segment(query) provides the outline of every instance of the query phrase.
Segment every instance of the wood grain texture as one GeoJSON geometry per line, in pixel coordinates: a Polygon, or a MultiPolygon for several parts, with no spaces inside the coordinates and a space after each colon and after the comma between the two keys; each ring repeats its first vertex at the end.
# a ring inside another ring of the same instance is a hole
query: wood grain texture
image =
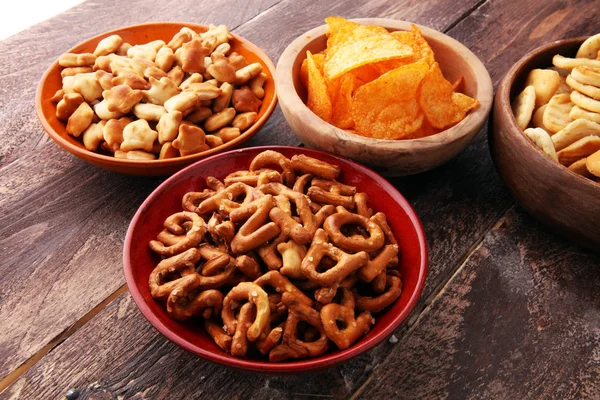
{"type": "Polygon", "coordinates": [[[371,382],[360,394],[359,399],[402,397],[408,399],[431,398],[471,398],[484,399],[507,398],[596,398],[600,390],[600,257],[569,244],[562,239],[539,229],[539,225],[520,208],[516,207],[506,214],[501,224],[490,232],[477,250],[434,302],[422,315],[419,321],[394,348],[394,356],[378,366],[371,382]]]}
{"type": "Polygon", "coordinates": [[[153,21],[186,21],[202,24],[226,24],[232,29],[261,13],[281,0],[258,0],[254,1],[230,0],[172,0],[149,2],[138,0],[126,3],[116,0],[90,0],[63,13],[4,40],[0,42],[0,88],[0,167],[34,151],[41,151],[41,146],[50,140],[41,128],[34,113],[34,100],[37,84],[45,71],[56,58],[79,42],[103,32],[124,26],[153,21]]]}
{"type": "Polygon", "coordinates": [[[0,264],[0,326],[11,328],[0,331],[0,378],[5,376],[65,330],[124,283],[122,271],[122,243],[129,221],[137,208],[158,183],[159,179],[129,177],[99,170],[69,155],[47,139],[34,114],[33,99],[38,79],[50,63],[64,51],[83,39],[115,27],[153,20],[190,20],[201,23],[222,23],[235,27],[272,6],[277,1],[245,2],[226,1],[220,4],[206,1],[166,1],[152,6],[140,1],[127,5],[133,12],[124,13],[117,2],[88,2],[31,28],[0,43],[0,84],[4,88],[0,95],[0,202],[0,249],[10,249],[0,264]]]}

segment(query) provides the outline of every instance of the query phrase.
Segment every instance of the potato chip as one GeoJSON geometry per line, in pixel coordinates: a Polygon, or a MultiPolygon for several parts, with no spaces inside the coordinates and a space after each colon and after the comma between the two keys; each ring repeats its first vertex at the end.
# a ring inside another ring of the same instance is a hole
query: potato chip
{"type": "Polygon", "coordinates": [[[600,137],[590,135],[578,140],[557,153],[558,160],[562,165],[568,166],[576,161],[586,157],[600,150],[600,137]]]}
{"type": "Polygon", "coordinates": [[[419,85],[429,70],[427,63],[419,62],[392,70],[373,81],[360,87],[355,93],[351,110],[356,129],[361,135],[381,139],[398,139],[403,138],[419,129],[422,124],[424,116],[416,99],[416,95],[419,85]]]}
{"type": "Polygon", "coordinates": [[[332,104],[327,92],[327,85],[323,76],[314,60],[313,56],[308,50],[307,52],[308,92],[307,106],[317,115],[324,120],[328,122],[330,121],[332,112],[332,104]]]}
{"type": "Polygon", "coordinates": [[[593,59],[597,58],[600,50],[600,33],[590,37],[583,42],[578,51],[575,58],[584,58],[593,59]]]}
{"type": "Polygon", "coordinates": [[[453,100],[453,95],[452,84],[445,79],[438,64],[434,63],[421,83],[417,96],[418,100],[427,120],[434,128],[443,129],[452,126],[463,119],[470,106],[459,107],[453,100]]]}
{"type": "Polygon", "coordinates": [[[543,125],[552,133],[556,133],[563,129],[572,121],[569,114],[574,105],[570,98],[570,94],[557,94],[552,97],[547,106],[543,116],[543,125]]]}
{"type": "Polygon", "coordinates": [[[452,84],[452,88],[455,92],[459,92],[462,91],[462,88],[464,84],[464,78],[465,77],[461,76],[452,84]]]}
{"type": "Polygon", "coordinates": [[[411,47],[414,54],[409,58],[411,58],[410,62],[424,61],[431,66],[435,63],[435,59],[433,51],[419,29],[415,24],[411,24],[411,32],[403,31],[397,31],[390,33],[399,41],[411,47]]]}
{"type": "Polygon", "coordinates": [[[425,118],[422,123],[421,127],[414,132],[406,136],[404,139],[416,139],[430,136],[438,133],[441,132],[441,131],[431,126],[431,125],[425,118]]]}
{"type": "Polygon", "coordinates": [[[600,137],[600,125],[588,120],[582,119],[578,119],[568,124],[563,130],[562,130],[552,136],[552,140],[554,143],[556,151],[559,151],[587,136],[593,135],[600,137]]]}
{"type": "Polygon", "coordinates": [[[456,92],[452,94],[452,100],[455,105],[461,110],[461,112],[467,113],[475,109],[479,105],[479,101],[462,93],[456,92]]]}
{"type": "MultiPolygon", "coordinates": [[[[300,79],[303,85],[306,87],[308,86],[308,60],[307,58],[302,61],[300,72],[300,79]]],[[[313,59],[319,71],[323,74],[323,68],[325,57],[324,53],[317,53],[313,55],[313,59]]]]}
{"type": "Polygon", "coordinates": [[[328,40],[328,48],[324,70],[326,79],[333,79],[351,70],[366,64],[412,56],[413,52],[410,47],[396,40],[385,28],[376,26],[355,25],[341,24],[334,25],[328,40]]]}
{"type": "Polygon", "coordinates": [[[350,72],[337,79],[339,83],[336,96],[332,98],[332,112],[331,123],[336,126],[342,129],[354,128],[354,121],[351,112],[352,97],[356,89],[365,84],[350,72]]]}
{"type": "Polygon", "coordinates": [[[524,130],[524,134],[531,140],[535,143],[537,147],[541,149],[545,154],[553,160],[558,162],[557,154],[555,150],[553,142],[549,134],[544,130],[540,128],[529,128],[524,130]]]}
{"type": "Polygon", "coordinates": [[[367,64],[352,70],[347,73],[353,75],[364,83],[368,83],[378,78],[382,75],[379,71],[375,66],[375,64],[367,64]]]}
{"type": "Polygon", "coordinates": [[[524,86],[534,85],[536,95],[535,108],[539,107],[548,103],[559,87],[561,82],[558,72],[547,69],[534,69],[530,71],[524,86]]]}

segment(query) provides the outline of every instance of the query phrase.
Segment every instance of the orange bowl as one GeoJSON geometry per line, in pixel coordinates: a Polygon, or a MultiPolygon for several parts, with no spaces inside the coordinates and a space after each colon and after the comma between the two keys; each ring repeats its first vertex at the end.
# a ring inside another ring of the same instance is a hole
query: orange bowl
{"type": "MultiPolygon", "coordinates": [[[[50,100],[57,90],[62,88],[61,67],[56,59],[41,79],[36,95],[36,113],[43,127],[49,136],[63,148],[90,164],[116,172],[134,175],[169,175],[198,160],[236,147],[253,137],[271,115],[277,103],[277,99],[274,80],[275,68],[268,56],[254,44],[232,33],[234,38],[230,42],[232,50],[245,57],[249,63],[260,62],[263,67],[263,72],[268,75],[264,86],[265,94],[258,115],[257,121],[237,138],[218,147],[200,153],[177,158],[147,161],[120,159],[86,150],[81,140],[66,133],[66,124],[56,118],[56,105],[50,100]]],[[[85,41],[66,51],[76,53],[93,52],[101,39],[116,34],[120,35],[124,41],[133,45],[146,43],[155,40],[163,40],[167,42],[184,26],[199,32],[206,32],[209,28],[203,25],[179,22],[152,22],[117,29],[103,33],[85,41]]]]}

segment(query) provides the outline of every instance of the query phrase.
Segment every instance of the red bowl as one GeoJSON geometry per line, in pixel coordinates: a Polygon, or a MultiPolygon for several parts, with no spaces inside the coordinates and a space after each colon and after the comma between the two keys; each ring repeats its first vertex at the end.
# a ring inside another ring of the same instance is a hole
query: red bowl
{"type": "Polygon", "coordinates": [[[303,148],[270,146],[241,149],[221,154],[199,161],[175,174],[160,185],[142,204],[131,221],[125,240],[123,261],[127,284],[134,300],[144,316],[156,329],[174,343],[191,352],[212,361],[225,365],[247,370],[274,373],[290,373],[311,371],[337,365],[370,349],[389,335],[404,321],[418,300],[425,281],[428,259],[426,238],[417,215],[404,197],[386,180],[371,170],[347,159],[321,151],[303,148]],[[269,362],[265,359],[236,358],[220,349],[206,332],[199,321],[176,322],[169,317],[164,306],[152,298],[148,286],[148,276],[161,259],[149,249],[148,243],[163,229],[163,222],[169,215],[181,211],[181,199],[186,192],[204,190],[206,177],[213,176],[222,179],[233,171],[247,169],[254,156],[267,149],[275,150],[288,157],[301,153],[340,166],[342,170],[341,182],[356,186],[359,191],[366,192],[370,199],[370,205],[374,210],[384,212],[398,242],[400,259],[399,267],[403,278],[403,290],[400,298],[387,311],[377,314],[375,326],[364,336],[348,349],[331,351],[319,357],[276,363],[269,362]]]}

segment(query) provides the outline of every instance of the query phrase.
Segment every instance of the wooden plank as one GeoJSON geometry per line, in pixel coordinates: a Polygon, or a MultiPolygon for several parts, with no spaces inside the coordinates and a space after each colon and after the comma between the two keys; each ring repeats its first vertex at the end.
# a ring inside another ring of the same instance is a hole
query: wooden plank
{"type": "Polygon", "coordinates": [[[278,0],[249,2],[241,1],[189,1],[168,1],[153,5],[143,1],[129,3],[124,13],[119,2],[88,2],[1,42],[0,84],[3,88],[0,97],[0,149],[2,156],[0,178],[0,249],[10,249],[0,264],[0,325],[7,328],[0,331],[0,378],[5,376],[65,330],[124,283],[121,258],[123,238],[130,220],[138,206],[161,180],[156,178],[137,178],[114,174],[89,166],[65,152],[47,139],[35,117],[32,103],[38,78],[52,61],[68,48],[87,37],[116,27],[154,20],[189,20],[201,23],[223,23],[234,28],[274,5],[278,0]]]}
{"type": "MultiPolygon", "coordinates": [[[[28,154],[9,166],[11,173],[2,176],[10,176],[10,183],[11,197],[5,201],[5,209],[13,209],[15,204],[24,203],[41,191],[48,197],[60,190],[56,183],[57,175],[65,184],[82,181],[76,192],[80,206],[76,220],[81,220],[91,210],[96,210],[104,221],[98,221],[95,215],[90,216],[86,225],[78,231],[77,237],[83,238],[96,232],[99,223],[115,231],[123,232],[135,208],[156,184],[158,180],[120,177],[116,186],[120,190],[110,189],[113,194],[132,186],[122,203],[126,208],[119,210],[122,219],[106,218],[113,210],[115,199],[110,194],[108,199],[96,199],[98,192],[95,186],[107,188],[114,184],[110,181],[115,175],[97,170],[67,156],[63,156],[53,143],[43,145],[44,152],[38,156],[28,154]],[[29,183],[26,177],[35,175],[36,179],[29,183]]],[[[269,55],[279,54],[292,39],[316,24],[328,15],[338,13],[348,16],[362,16],[372,14],[410,20],[431,25],[442,31],[468,10],[468,4],[450,8],[451,1],[445,0],[403,7],[380,0],[366,4],[339,4],[329,9],[330,4],[305,2],[284,2],[270,9],[236,31],[264,48],[269,55]],[[439,21],[432,15],[438,12],[439,21]],[[453,10],[441,12],[444,8],[453,10]]],[[[465,204],[477,204],[481,213],[476,219],[480,224],[469,225],[461,221],[473,215],[459,216],[455,222],[464,228],[454,241],[439,240],[447,245],[441,247],[455,259],[459,260],[485,230],[500,214],[499,207],[490,208],[488,200],[503,199],[503,193],[494,177],[489,191],[455,191],[447,186],[461,179],[456,178],[450,179],[445,167],[428,175],[435,192],[419,186],[411,196],[422,210],[430,209],[429,204],[460,197],[465,204]],[[434,196],[428,203],[424,198],[434,196]]],[[[341,393],[346,396],[367,376],[376,360],[373,356],[365,356],[339,369],[327,373],[319,383],[303,384],[301,380],[295,381],[299,390],[307,390],[314,386],[326,392],[330,390],[331,374],[346,375],[341,381],[350,382],[341,386],[341,393]]],[[[263,143],[280,144],[296,140],[280,117],[272,120],[258,136],[263,143]]],[[[81,283],[81,278],[70,280],[69,273],[63,272],[66,282],[61,285],[69,291],[67,298],[80,298],[85,294],[86,305],[81,308],[89,308],[94,299],[90,299],[87,286],[81,283]]],[[[453,226],[440,226],[437,222],[442,214],[453,212],[454,208],[445,208],[433,213],[431,221],[426,225],[431,236],[443,238],[453,226]]],[[[84,243],[78,243],[68,247],[60,241],[65,235],[54,235],[55,248],[65,247],[64,258],[72,257],[84,243]]],[[[111,271],[112,285],[117,288],[122,281],[119,264],[107,263],[103,266],[111,271]]],[[[96,254],[121,254],[116,245],[109,246],[100,244],[95,249],[96,254]]],[[[483,172],[475,167],[478,162],[472,162],[470,168],[472,179],[478,179],[483,172]]],[[[56,309],[66,313],[64,306],[57,297],[53,302],[56,309]]],[[[87,252],[78,263],[84,265],[92,255],[87,252]]],[[[398,181],[402,185],[410,185],[411,179],[398,181]]],[[[445,264],[432,264],[432,272],[445,264]]],[[[48,265],[58,265],[62,264],[56,258],[48,265]]],[[[248,385],[256,383],[250,378],[243,382],[248,385]]],[[[20,225],[16,222],[11,224],[13,231],[20,225]]],[[[12,342],[19,342],[20,336],[12,337],[12,342]]],[[[62,326],[58,324],[54,328],[58,334],[62,326]]],[[[31,326],[31,331],[38,331],[40,326],[31,326]]],[[[16,352],[19,346],[14,344],[11,349],[16,352]]],[[[40,341],[40,345],[48,339],[49,335],[40,341]]],[[[281,384],[284,388],[287,382],[282,379],[281,384]]],[[[102,297],[98,296],[94,301],[99,302],[102,297]]],[[[73,318],[64,318],[72,323],[73,318]]],[[[47,237],[41,235],[40,242],[47,237]]]]}
{"type": "Polygon", "coordinates": [[[78,43],[97,34],[124,26],[153,21],[187,21],[203,24],[226,24],[232,29],[256,16],[282,0],[258,0],[254,1],[232,0],[169,0],[154,2],[135,0],[126,4],[117,0],[98,1],[88,1],[5,40],[0,42],[0,85],[3,89],[0,94],[0,167],[34,151],[40,151],[43,144],[50,140],[43,131],[35,115],[33,102],[38,81],[49,66],[61,54],[78,43]]]}
{"type": "Polygon", "coordinates": [[[363,399],[384,398],[470,398],[483,399],[506,398],[596,398],[600,390],[600,256],[592,254],[540,229],[539,225],[517,207],[509,212],[498,227],[490,232],[477,250],[412,329],[393,349],[393,355],[377,367],[370,382],[357,398],[363,399]]]}

